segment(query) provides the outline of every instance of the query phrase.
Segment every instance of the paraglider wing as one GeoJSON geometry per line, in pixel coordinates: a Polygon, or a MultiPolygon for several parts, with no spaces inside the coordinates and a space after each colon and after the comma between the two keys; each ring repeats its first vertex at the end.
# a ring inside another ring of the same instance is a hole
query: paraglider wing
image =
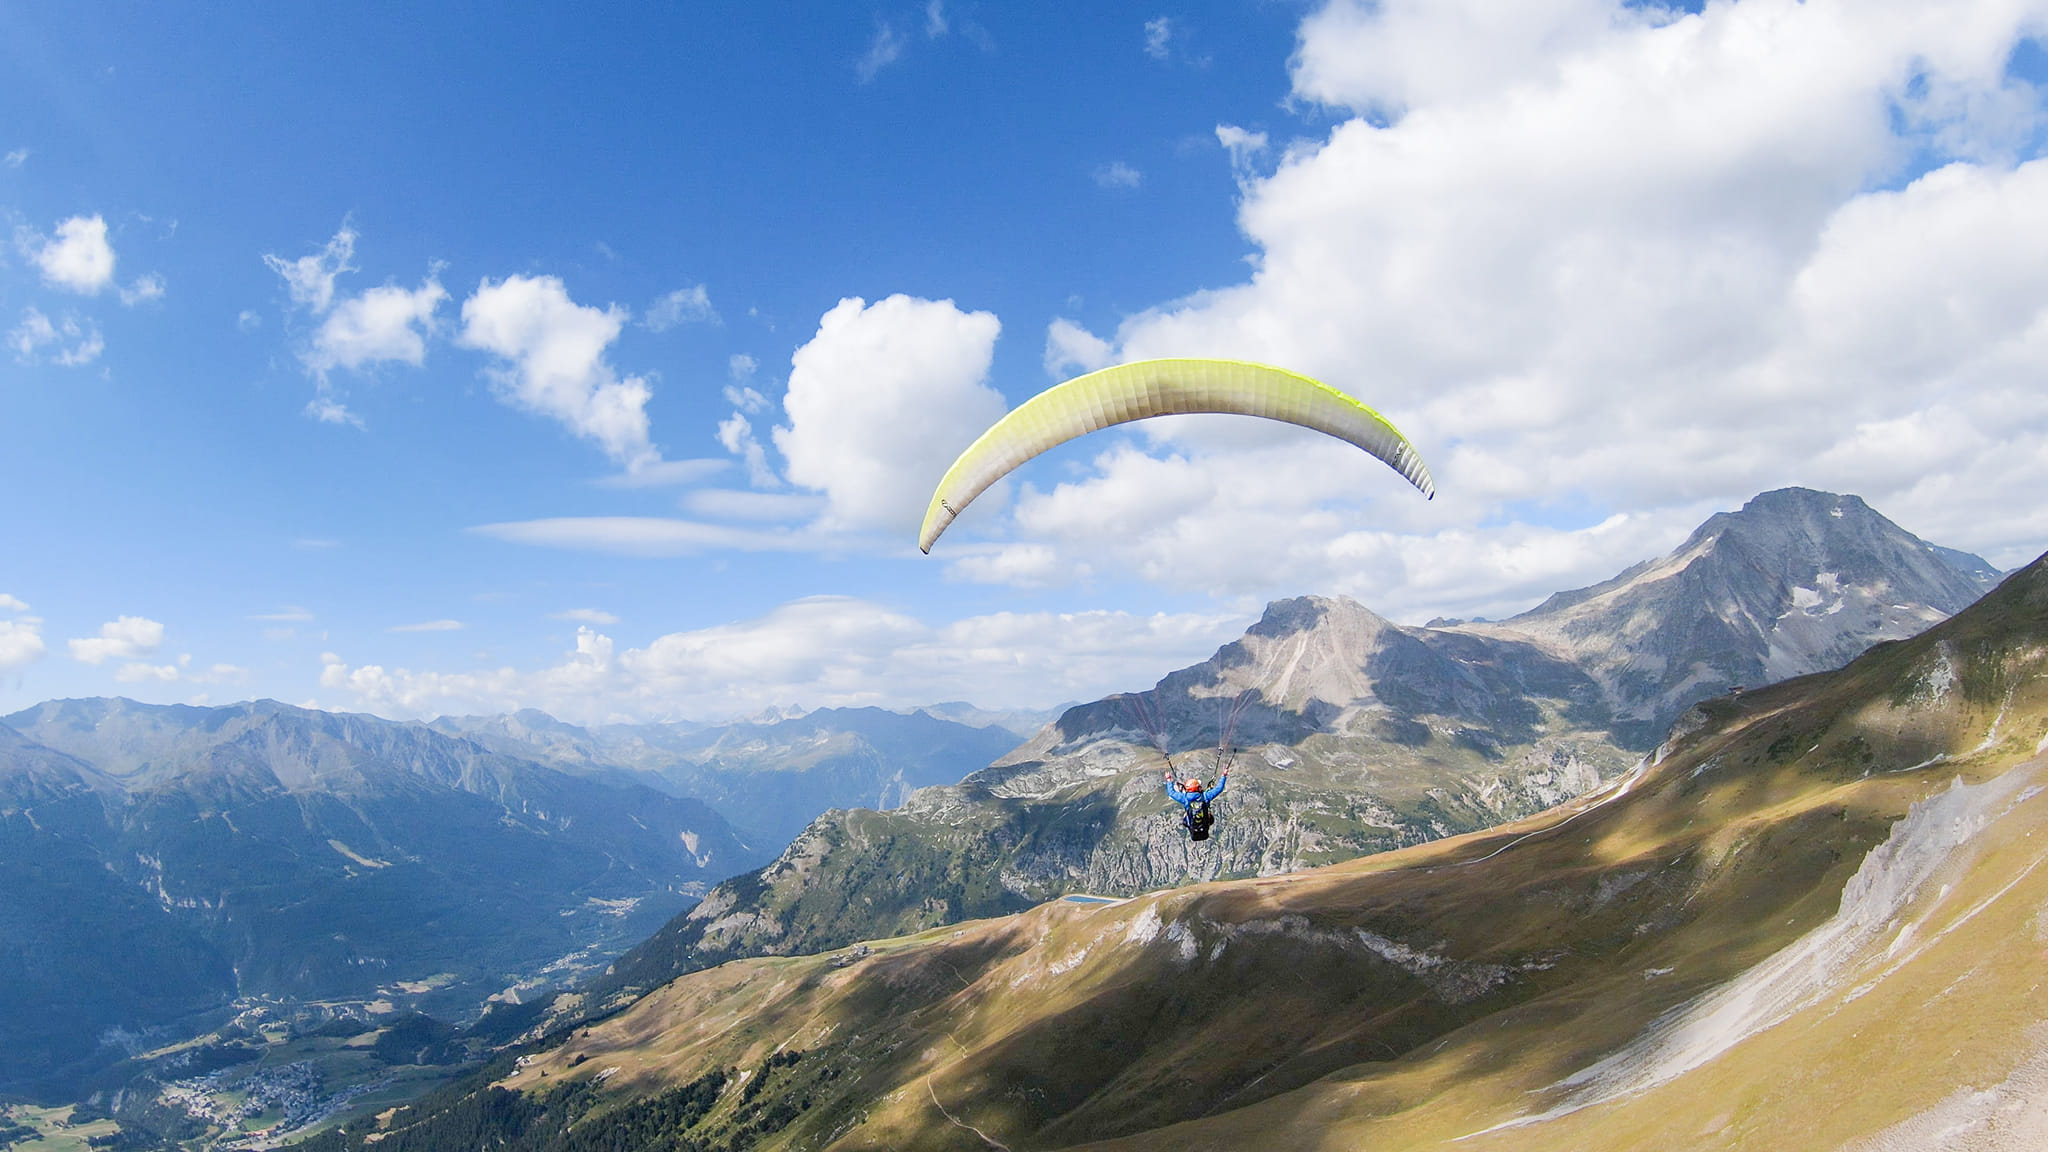
{"type": "Polygon", "coordinates": [[[1028,460],[1068,440],[1113,425],[1161,415],[1200,413],[1236,414],[1278,420],[1319,431],[1355,445],[1387,464],[1427,496],[1434,498],[1434,485],[1427,468],[1409,441],[1375,411],[1346,394],[1306,376],[1262,364],[1217,359],[1159,359],[1129,363],[1086,374],[1042,392],[1006,415],[963,452],[940,481],[924,519],[918,544],[925,554],[961,510],[994,482],[1028,460]]]}

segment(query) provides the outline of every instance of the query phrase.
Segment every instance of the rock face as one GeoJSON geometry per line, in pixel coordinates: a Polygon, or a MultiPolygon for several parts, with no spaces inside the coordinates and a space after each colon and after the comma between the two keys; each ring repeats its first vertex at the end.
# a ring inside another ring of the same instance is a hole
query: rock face
{"type": "Polygon", "coordinates": [[[1789,487],[1759,495],[1738,511],[1710,517],[1679,549],[1592,587],[1558,593],[1535,609],[1497,624],[1461,624],[1458,629],[1474,635],[1532,637],[1594,675],[1614,713],[1617,731],[1635,747],[1653,743],[1678,714],[1699,699],[1740,686],[1755,686],[1839,667],[1874,643],[1913,635],[1969,605],[1998,582],[1999,573],[1981,558],[1926,543],[1852,497],[1789,487]]]}
{"type": "Polygon", "coordinates": [[[1686,707],[1729,689],[1834,668],[1877,642],[1911,635],[1974,601],[1998,576],[1982,559],[1923,543],[1851,497],[1787,488],[1707,520],[1679,550],[1502,623],[1403,628],[1342,597],[1276,601],[1242,639],[1141,694],[1075,706],[1010,755],[955,785],[916,792],[899,812],[835,811],[820,817],[767,869],[728,882],[620,960],[594,990],[616,998],[735,956],[798,954],[1030,906],[1067,891],[1127,894],[1195,880],[1284,873],[1498,824],[1578,796],[1647,753],[1686,707]],[[1183,771],[1213,777],[1216,745],[1233,701],[1250,698],[1233,731],[1240,771],[1217,806],[1221,821],[1209,844],[1189,844],[1159,786],[1160,757],[1143,728],[1150,721],[1183,771]]]}
{"type": "Polygon", "coordinates": [[[139,1032],[238,996],[267,995],[296,1001],[384,996],[452,1013],[476,1010],[487,995],[561,961],[558,978],[593,966],[672,916],[718,880],[764,859],[704,804],[617,779],[577,777],[411,724],[305,710],[267,701],[221,708],[158,707],[105,699],[54,701],[5,718],[0,744],[0,924],[0,1083],[90,1059],[106,1029],[139,1032]]]}
{"type": "MultiPolygon", "coordinates": [[[[775,716],[725,725],[645,724],[578,728],[531,709],[503,717],[444,718],[433,723],[435,730],[466,736],[507,754],[534,758],[579,773],[630,771],[666,791],[703,800],[760,842],[778,847],[792,841],[819,813],[832,808],[894,808],[917,788],[955,782],[1014,747],[1021,737],[996,723],[970,724],[919,711],[907,715],[874,708],[824,709],[792,717],[775,716]]],[[[981,720],[986,715],[961,704],[967,719],[981,720]]]]}

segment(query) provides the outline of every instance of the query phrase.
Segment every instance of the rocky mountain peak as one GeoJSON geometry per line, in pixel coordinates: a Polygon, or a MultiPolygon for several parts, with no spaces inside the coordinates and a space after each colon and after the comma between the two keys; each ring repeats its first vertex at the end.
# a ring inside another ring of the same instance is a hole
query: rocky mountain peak
{"type": "Polygon", "coordinates": [[[1265,704],[1298,712],[1311,706],[1311,700],[1340,705],[1371,695],[1373,686],[1367,667],[1388,644],[1406,639],[1399,628],[1348,597],[1307,596],[1273,602],[1242,639],[1221,649],[1208,665],[1189,670],[1208,680],[1206,695],[1231,695],[1254,691],[1265,704]]]}
{"type": "Polygon", "coordinates": [[[1982,559],[1929,544],[1891,522],[1855,496],[1788,487],[1758,495],[1737,511],[1713,515],[1668,555],[1634,566],[1607,582],[1554,595],[1536,608],[1498,624],[1461,624],[1458,630],[1497,637],[1527,636],[1579,662],[1595,674],[1617,714],[1649,740],[1693,701],[1726,690],[1837,668],[1875,642],[1908,637],[1968,606],[1994,584],[1998,572],[1982,559]]]}

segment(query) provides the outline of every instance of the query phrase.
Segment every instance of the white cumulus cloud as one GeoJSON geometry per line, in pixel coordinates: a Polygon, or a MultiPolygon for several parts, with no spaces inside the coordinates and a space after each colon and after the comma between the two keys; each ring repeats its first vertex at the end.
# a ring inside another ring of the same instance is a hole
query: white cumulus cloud
{"type": "Polygon", "coordinates": [[[1007,410],[1002,396],[985,383],[1001,324],[991,312],[963,312],[950,301],[930,301],[898,294],[871,304],[848,297],[823,316],[816,335],[795,353],[783,407],[789,422],[773,430],[773,441],[786,460],[789,481],[825,494],[828,506],[821,527],[837,530],[882,529],[907,532],[914,528],[937,481],[957,454],[1007,410]]]}
{"type": "Polygon", "coordinates": [[[54,236],[46,237],[27,229],[17,230],[17,243],[39,270],[45,283],[59,289],[85,295],[97,294],[113,283],[116,256],[108,238],[108,227],[102,216],[96,215],[70,217],[58,223],[54,236]]]}
{"type": "MultiPolygon", "coordinates": [[[[1674,544],[1705,515],[1787,483],[1855,492],[1914,532],[2015,566],[2048,545],[2048,405],[2038,383],[2048,369],[2048,165],[2040,91],[2004,71],[2017,42],[2048,30],[2048,4],[1976,0],[1938,6],[1895,0],[1852,5],[1742,0],[1692,12],[1598,0],[1330,0],[1302,22],[1293,97],[1349,116],[1319,140],[1290,143],[1264,177],[1249,170],[1267,146],[1245,129],[1217,129],[1241,182],[1240,228],[1257,250],[1248,279],[1135,314],[1104,344],[1123,358],[1212,354],[1284,364],[1359,396],[1409,434],[1434,470],[1440,496],[1428,504],[1358,453],[1308,435],[1215,417],[1152,422],[1106,444],[1083,474],[1020,492],[1001,544],[952,556],[956,576],[1028,584],[1130,574],[1170,588],[1257,597],[1301,591],[1351,591],[1376,609],[1406,615],[1511,611],[1558,587],[1591,582],[1674,544]]],[[[1087,365],[1102,350],[1064,331],[1047,335],[1047,365],[1062,370],[1087,365]]]]}
{"type": "Polygon", "coordinates": [[[125,615],[102,625],[96,637],[70,639],[68,643],[72,658],[87,664],[99,665],[110,659],[133,660],[154,652],[162,642],[165,627],[160,623],[143,617],[125,615]]]}
{"type": "Polygon", "coordinates": [[[40,658],[47,651],[40,632],[42,621],[36,617],[25,615],[29,610],[29,605],[10,595],[0,594],[0,607],[10,612],[23,614],[10,619],[0,619],[0,672],[19,668],[40,658]]]}
{"type": "Polygon", "coordinates": [[[381,286],[340,301],[326,315],[316,333],[306,359],[309,366],[321,374],[338,367],[354,370],[379,362],[399,362],[417,367],[424,362],[427,337],[434,332],[436,310],[449,295],[432,275],[417,288],[407,289],[392,285],[381,286]]]}
{"type": "Polygon", "coordinates": [[[1116,358],[1114,346],[1076,323],[1064,318],[1056,318],[1049,324],[1043,361],[1047,374],[1056,378],[1064,378],[1070,375],[1094,371],[1112,364],[1116,358]]]}
{"type": "Polygon", "coordinates": [[[645,407],[653,392],[644,377],[620,377],[604,356],[607,347],[618,337],[628,315],[616,305],[605,309],[576,304],[556,276],[514,276],[495,283],[486,278],[462,307],[464,326],[460,342],[500,357],[507,365],[493,372],[501,397],[514,406],[558,421],[577,435],[595,442],[615,460],[631,469],[656,463],[660,457],[651,444],[645,407]]]}
{"type": "Polygon", "coordinates": [[[298,356],[316,380],[316,396],[307,404],[306,413],[322,422],[361,425],[361,420],[349,411],[330,375],[338,368],[358,372],[382,363],[401,363],[416,367],[424,363],[428,341],[438,329],[437,308],[450,297],[431,269],[416,289],[387,283],[352,296],[337,296],[337,280],[342,274],[358,270],[351,262],[358,233],[346,222],[319,252],[289,260],[267,253],[262,260],[283,279],[293,304],[320,318],[319,326],[298,356]]]}

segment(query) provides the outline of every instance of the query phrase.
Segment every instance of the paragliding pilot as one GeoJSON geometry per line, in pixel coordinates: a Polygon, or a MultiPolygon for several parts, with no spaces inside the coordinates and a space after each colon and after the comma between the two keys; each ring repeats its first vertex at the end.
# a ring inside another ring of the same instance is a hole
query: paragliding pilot
{"type": "Polygon", "coordinates": [[[1183,782],[1176,781],[1174,772],[1170,766],[1165,771],[1166,790],[1170,798],[1183,807],[1183,825],[1193,841],[1208,840],[1214,820],[1209,803],[1224,791],[1228,781],[1229,769],[1225,767],[1216,783],[1205,791],[1201,779],[1192,777],[1183,782]]]}

